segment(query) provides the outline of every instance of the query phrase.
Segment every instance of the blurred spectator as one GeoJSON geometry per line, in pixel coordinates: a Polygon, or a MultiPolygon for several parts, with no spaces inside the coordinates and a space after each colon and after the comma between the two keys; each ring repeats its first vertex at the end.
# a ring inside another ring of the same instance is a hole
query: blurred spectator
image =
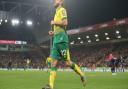
{"type": "MultiPolygon", "coordinates": [[[[87,67],[92,69],[93,70],[97,67],[106,67],[108,59],[108,55],[112,52],[115,57],[120,60],[120,64],[119,66],[123,67],[121,68],[128,67],[128,47],[127,42],[125,43],[121,43],[110,45],[109,44],[101,45],[89,46],[85,46],[71,47],[71,60],[78,63],[80,67],[87,67]]],[[[36,68],[41,69],[45,67],[46,67],[46,59],[49,55],[49,49],[44,48],[33,51],[25,52],[0,52],[0,68],[6,68],[11,64],[10,68],[11,67],[16,68],[26,68],[28,64],[26,63],[28,63],[27,59],[29,59],[29,68],[36,68]],[[11,60],[11,62],[9,65],[9,60],[11,60]]],[[[63,64],[63,60],[62,62],[60,62],[59,68],[65,67],[64,62],[63,64]]]]}

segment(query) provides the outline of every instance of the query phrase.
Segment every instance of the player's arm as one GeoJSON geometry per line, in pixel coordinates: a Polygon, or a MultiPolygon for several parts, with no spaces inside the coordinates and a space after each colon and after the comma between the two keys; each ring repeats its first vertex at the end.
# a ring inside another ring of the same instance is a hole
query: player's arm
{"type": "MultiPolygon", "coordinates": [[[[57,25],[65,27],[68,25],[68,20],[66,19],[68,18],[64,19],[61,21],[51,21],[51,25],[57,25]]],[[[49,35],[53,36],[54,34],[54,32],[53,31],[49,31],[49,35]]]]}
{"type": "Polygon", "coordinates": [[[60,21],[51,21],[51,24],[56,25],[63,26],[67,26],[68,24],[68,20],[66,19],[68,18],[64,19],[60,21]]]}

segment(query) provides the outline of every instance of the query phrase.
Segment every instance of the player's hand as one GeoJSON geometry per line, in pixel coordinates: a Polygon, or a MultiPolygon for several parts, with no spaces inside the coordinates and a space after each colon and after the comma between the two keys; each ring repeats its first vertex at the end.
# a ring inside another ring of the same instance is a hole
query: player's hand
{"type": "Polygon", "coordinates": [[[49,35],[52,36],[54,35],[54,31],[49,31],[49,35]]]}
{"type": "Polygon", "coordinates": [[[55,23],[52,19],[51,24],[51,25],[55,25],[55,23]]]}

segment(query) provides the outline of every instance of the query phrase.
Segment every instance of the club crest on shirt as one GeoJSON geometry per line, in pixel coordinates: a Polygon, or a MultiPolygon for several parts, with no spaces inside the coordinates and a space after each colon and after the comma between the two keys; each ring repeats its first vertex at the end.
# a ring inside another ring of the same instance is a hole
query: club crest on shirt
{"type": "Polygon", "coordinates": [[[62,14],[64,16],[66,16],[66,13],[63,9],[62,14]]]}

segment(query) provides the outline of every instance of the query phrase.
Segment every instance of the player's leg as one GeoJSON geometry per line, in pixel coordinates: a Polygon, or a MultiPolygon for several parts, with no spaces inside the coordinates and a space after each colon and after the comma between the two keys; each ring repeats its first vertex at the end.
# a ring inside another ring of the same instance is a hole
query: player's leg
{"type": "Polygon", "coordinates": [[[58,51],[57,46],[56,44],[53,44],[52,52],[51,53],[51,57],[53,61],[51,67],[49,79],[49,84],[43,88],[41,89],[53,89],[54,88],[54,84],[56,77],[57,66],[56,68],[59,58],[60,60],[60,55],[58,51]]]}
{"type": "Polygon", "coordinates": [[[47,57],[46,63],[48,68],[47,72],[49,73],[50,70],[52,66],[53,59],[49,56],[50,57],[47,57]]]}
{"type": "Polygon", "coordinates": [[[115,70],[115,60],[113,58],[111,61],[111,69],[112,75],[116,75],[115,70]]]}
{"type": "Polygon", "coordinates": [[[80,77],[84,87],[86,86],[86,79],[83,72],[81,70],[79,66],[75,63],[68,59],[66,62],[66,64],[74,70],[80,77]]]}
{"type": "Polygon", "coordinates": [[[81,70],[79,66],[75,63],[68,59],[66,62],[66,65],[72,68],[78,75],[83,76],[84,76],[84,74],[81,70]]]}
{"type": "Polygon", "coordinates": [[[81,70],[79,66],[70,60],[70,54],[69,50],[68,43],[60,43],[62,44],[58,44],[58,45],[60,52],[60,53],[62,57],[66,62],[66,64],[70,67],[79,75],[80,75],[82,81],[85,87],[85,81],[84,74],[81,70]]]}
{"type": "Polygon", "coordinates": [[[54,61],[52,64],[52,65],[49,78],[49,84],[52,89],[53,89],[55,80],[56,79],[56,75],[57,67],[56,66],[58,62],[59,61],[55,60],[54,61]]]}
{"type": "Polygon", "coordinates": [[[49,84],[48,84],[44,87],[41,89],[53,89],[54,87],[54,83],[56,78],[56,74],[57,68],[56,66],[58,62],[58,60],[54,60],[52,63],[51,69],[49,75],[49,84]]]}

